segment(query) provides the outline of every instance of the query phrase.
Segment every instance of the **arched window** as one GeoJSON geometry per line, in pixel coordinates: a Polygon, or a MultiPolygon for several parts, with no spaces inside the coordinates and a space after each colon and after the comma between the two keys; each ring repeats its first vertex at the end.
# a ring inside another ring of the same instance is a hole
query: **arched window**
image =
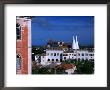
{"type": "Polygon", "coordinates": [[[18,54],[16,58],[16,70],[20,70],[21,68],[21,56],[18,54]]]}
{"type": "Polygon", "coordinates": [[[54,61],[54,59],[51,60],[54,61]]]}
{"type": "Polygon", "coordinates": [[[21,27],[19,23],[17,23],[16,26],[16,39],[21,39],[21,27]]]}
{"type": "Polygon", "coordinates": [[[50,59],[47,60],[50,61],[50,59]]]}
{"type": "Polygon", "coordinates": [[[58,59],[55,60],[58,61],[58,59]]]}

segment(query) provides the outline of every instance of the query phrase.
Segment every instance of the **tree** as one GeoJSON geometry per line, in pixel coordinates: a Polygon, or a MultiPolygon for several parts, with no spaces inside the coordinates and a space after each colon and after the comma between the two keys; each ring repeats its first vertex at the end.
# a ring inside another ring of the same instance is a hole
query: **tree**
{"type": "Polygon", "coordinates": [[[92,74],[94,71],[94,62],[89,60],[85,60],[83,61],[79,61],[76,63],[77,69],[77,73],[82,74],[92,74]]]}
{"type": "Polygon", "coordinates": [[[92,62],[88,61],[84,63],[82,70],[83,73],[88,74],[92,74],[93,73],[93,69],[92,62]]]}

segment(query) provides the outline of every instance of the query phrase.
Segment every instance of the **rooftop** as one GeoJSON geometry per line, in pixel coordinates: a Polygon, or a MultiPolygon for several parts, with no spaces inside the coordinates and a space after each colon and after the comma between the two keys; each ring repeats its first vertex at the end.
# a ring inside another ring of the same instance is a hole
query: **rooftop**
{"type": "Polygon", "coordinates": [[[76,66],[73,64],[62,64],[62,66],[65,70],[70,69],[71,69],[76,66]]]}
{"type": "Polygon", "coordinates": [[[63,52],[65,53],[74,53],[74,51],[72,50],[68,51],[70,50],[66,51],[63,52]]]}
{"type": "Polygon", "coordinates": [[[58,47],[52,47],[50,48],[45,49],[47,50],[64,50],[62,48],[58,47]]]}

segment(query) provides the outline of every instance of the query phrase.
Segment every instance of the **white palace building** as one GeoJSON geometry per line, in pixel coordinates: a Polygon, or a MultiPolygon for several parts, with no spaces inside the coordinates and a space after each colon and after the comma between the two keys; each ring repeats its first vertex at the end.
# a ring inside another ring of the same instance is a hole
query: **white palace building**
{"type": "MultiPolygon", "coordinates": [[[[46,49],[46,53],[41,55],[40,58],[41,62],[39,62],[43,65],[48,65],[52,63],[53,62],[58,63],[56,64],[61,64],[62,61],[69,60],[75,60],[73,59],[82,60],[89,60],[94,59],[94,50],[92,49],[93,50],[81,49],[80,50],[77,38],[77,35],[76,37],[76,41],[73,35],[73,39],[72,48],[71,50],[67,50],[60,48],[52,48],[46,49]]],[[[37,54],[35,57],[35,61],[38,61],[37,54]]]]}

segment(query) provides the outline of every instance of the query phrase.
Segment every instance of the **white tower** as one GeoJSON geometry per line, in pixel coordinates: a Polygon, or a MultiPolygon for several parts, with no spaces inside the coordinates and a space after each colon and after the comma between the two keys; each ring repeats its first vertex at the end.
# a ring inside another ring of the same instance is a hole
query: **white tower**
{"type": "Polygon", "coordinates": [[[77,35],[76,37],[76,49],[79,49],[78,41],[77,40],[77,35]]]}
{"type": "Polygon", "coordinates": [[[74,35],[73,38],[72,49],[79,49],[78,40],[77,42],[77,37],[76,35],[76,40],[74,39],[74,35]]]}
{"type": "Polygon", "coordinates": [[[76,45],[75,40],[73,35],[73,38],[72,49],[76,49],[76,45]]]}

